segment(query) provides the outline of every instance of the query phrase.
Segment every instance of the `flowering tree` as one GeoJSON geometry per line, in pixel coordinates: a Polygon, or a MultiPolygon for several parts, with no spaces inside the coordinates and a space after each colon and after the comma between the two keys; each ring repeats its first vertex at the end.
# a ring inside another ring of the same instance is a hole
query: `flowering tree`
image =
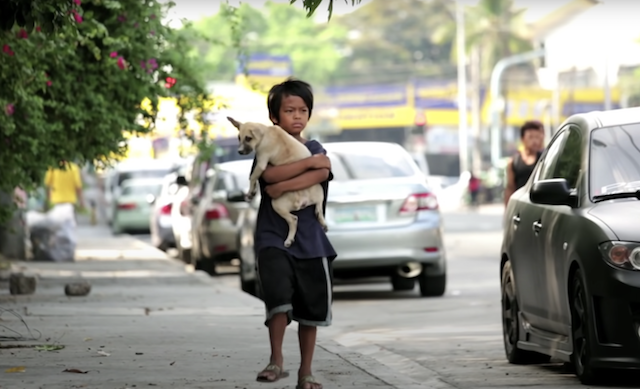
{"type": "MultiPolygon", "coordinates": [[[[122,151],[123,131],[140,134],[152,131],[158,97],[176,96],[182,112],[195,111],[202,114],[208,98],[193,58],[188,57],[188,43],[180,34],[159,22],[169,6],[154,0],[122,1],[115,0],[29,1],[8,0],[1,5],[35,3],[30,12],[16,18],[9,29],[7,19],[0,18],[0,22],[5,23],[0,30],[0,127],[0,191],[11,191],[17,186],[28,188],[39,185],[46,169],[65,160],[90,161],[104,159],[122,151]],[[43,9],[49,10],[42,19],[36,11],[43,9]],[[151,101],[150,107],[140,106],[145,98],[151,101]],[[51,14],[56,22],[47,21],[51,14]]],[[[0,14],[5,15],[5,9],[0,8],[0,14]]]]}

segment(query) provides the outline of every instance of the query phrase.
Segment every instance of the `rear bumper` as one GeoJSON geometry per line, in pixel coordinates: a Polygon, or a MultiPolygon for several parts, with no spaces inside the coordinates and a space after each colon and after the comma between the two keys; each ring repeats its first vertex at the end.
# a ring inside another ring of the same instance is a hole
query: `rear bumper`
{"type": "Polygon", "coordinates": [[[238,227],[229,220],[218,221],[210,222],[205,232],[205,240],[202,245],[205,256],[214,260],[223,262],[231,260],[238,257],[238,253],[239,249],[238,244],[238,227]]]}
{"type": "Polygon", "coordinates": [[[367,229],[329,232],[328,236],[338,255],[332,266],[336,272],[360,269],[383,268],[395,268],[408,262],[421,262],[429,274],[435,275],[444,274],[446,267],[442,231],[439,223],[430,222],[416,222],[409,225],[397,227],[371,228],[367,229]]]}
{"type": "Polygon", "coordinates": [[[150,216],[149,212],[144,213],[139,211],[132,213],[125,211],[118,211],[114,216],[113,225],[123,229],[150,230],[150,216]]]}

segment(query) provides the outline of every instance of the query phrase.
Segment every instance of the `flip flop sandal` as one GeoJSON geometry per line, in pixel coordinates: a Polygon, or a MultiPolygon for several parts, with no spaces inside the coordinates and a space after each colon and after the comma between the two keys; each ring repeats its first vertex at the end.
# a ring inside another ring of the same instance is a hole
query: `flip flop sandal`
{"type": "Polygon", "coordinates": [[[259,382],[275,382],[280,379],[285,378],[289,376],[288,372],[282,370],[282,368],[274,364],[270,364],[264,368],[258,375],[256,379],[259,382]],[[264,374],[269,372],[269,375],[264,374]]]}
{"type": "Polygon", "coordinates": [[[317,381],[315,377],[311,375],[308,375],[301,378],[300,379],[297,384],[296,389],[305,389],[305,385],[306,386],[311,383],[312,388],[317,389],[322,389],[322,385],[321,383],[317,381]]]}

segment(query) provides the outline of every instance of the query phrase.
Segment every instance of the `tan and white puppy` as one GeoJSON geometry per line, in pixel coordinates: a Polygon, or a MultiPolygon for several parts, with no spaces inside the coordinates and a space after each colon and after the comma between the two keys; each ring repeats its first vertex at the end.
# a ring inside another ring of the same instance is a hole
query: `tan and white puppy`
{"type": "MultiPolygon", "coordinates": [[[[241,123],[230,117],[226,117],[239,131],[239,153],[245,155],[254,151],[256,156],[256,164],[250,176],[250,187],[247,196],[249,200],[256,196],[258,184],[258,180],[269,164],[276,166],[295,162],[313,156],[308,148],[290,135],[278,125],[270,126],[253,122],[241,123]]],[[[297,229],[298,217],[290,212],[303,209],[311,205],[315,205],[315,215],[326,232],[328,228],[323,213],[322,206],[324,198],[323,189],[319,183],[306,189],[298,191],[286,192],[280,197],[272,200],[273,209],[288,223],[289,231],[283,246],[290,247],[294,240],[297,229]]]]}

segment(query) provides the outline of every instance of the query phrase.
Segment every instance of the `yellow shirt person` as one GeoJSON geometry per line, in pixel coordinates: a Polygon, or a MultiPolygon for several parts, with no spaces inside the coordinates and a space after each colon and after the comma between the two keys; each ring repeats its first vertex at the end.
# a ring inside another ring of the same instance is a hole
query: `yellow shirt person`
{"type": "Polygon", "coordinates": [[[51,205],[55,205],[68,203],[75,205],[77,204],[82,206],[82,181],[79,167],[73,163],[67,163],[67,169],[58,169],[50,168],[46,173],[44,182],[48,190],[48,199],[51,205]]]}

